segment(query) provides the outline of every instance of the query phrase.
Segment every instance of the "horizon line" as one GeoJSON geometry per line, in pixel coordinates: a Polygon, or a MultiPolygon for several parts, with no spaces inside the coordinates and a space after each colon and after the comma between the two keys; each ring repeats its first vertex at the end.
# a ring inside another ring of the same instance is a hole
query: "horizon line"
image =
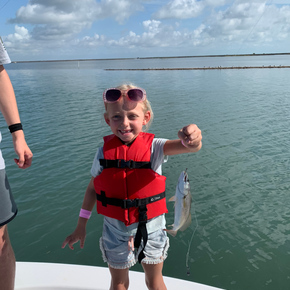
{"type": "Polygon", "coordinates": [[[43,62],[60,62],[81,61],[95,61],[114,60],[118,60],[147,59],[160,59],[181,58],[188,58],[209,57],[222,57],[253,56],[257,56],[278,55],[290,55],[290,52],[282,52],[280,53],[255,53],[249,54],[251,53],[245,54],[231,54],[211,55],[204,55],[184,56],[165,56],[145,57],[133,57],[113,58],[107,58],[93,59],[95,58],[89,59],[69,59],[49,60],[38,60],[18,61],[11,61],[11,63],[22,63],[43,62]]]}

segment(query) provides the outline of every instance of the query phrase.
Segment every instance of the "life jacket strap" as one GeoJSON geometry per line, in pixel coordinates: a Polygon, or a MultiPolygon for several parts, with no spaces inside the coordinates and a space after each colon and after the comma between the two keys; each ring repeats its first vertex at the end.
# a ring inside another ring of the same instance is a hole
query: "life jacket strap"
{"type": "Polygon", "coordinates": [[[147,209],[146,205],[144,205],[139,207],[139,221],[137,230],[134,241],[134,248],[135,248],[137,252],[141,244],[141,240],[143,239],[143,246],[138,256],[138,262],[141,263],[141,262],[145,257],[144,250],[148,240],[148,234],[146,225],[147,221],[147,209]]]}
{"type": "Polygon", "coordinates": [[[136,161],[130,160],[127,161],[123,159],[117,159],[113,160],[105,159],[100,159],[100,165],[103,166],[104,170],[106,168],[120,168],[139,169],[151,169],[151,162],[136,161]]]}
{"type": "Polygon", "coordinates": [[[165,191],[159,194],[145,198],[141,199],[135,198],[137,199],[127,199],[123,200],[123,199],[114,198],[106,197],[104,192],[102,190],[101,194],[96,194],[96,196],[97,200],[101,202],[103,206],[111,205],[116,206],[118,206],[124,209],[128,209],[132,207],[138,207],[145,206],[148,204],[161,200],[161,199],[165,198],[165,191]]]}

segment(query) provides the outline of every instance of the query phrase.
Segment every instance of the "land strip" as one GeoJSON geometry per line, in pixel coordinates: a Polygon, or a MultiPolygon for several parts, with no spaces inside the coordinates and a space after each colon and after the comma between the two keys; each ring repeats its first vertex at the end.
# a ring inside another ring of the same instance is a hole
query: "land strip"
{"type": "Polygon", "coordinates": [[[60,60],[62,59],[56,60],[38,60],[20,61],[22,60],[16,61],[11,61],[14,63],[24,63],[43,62],[68,62],[81,61],[79,62],[86,61],[94,61],[115,60],[127,60],[138,59],[142,60],[151,59],[164,59],[185,58],[204,58],[208,57],[212,58],[219,57],[232,57],[257,56],[257,57],[262,56],[286,55],[290,55],[290,52],[283,52],[281,53],[262,53],[242,54],[233,54],[213,55],[204,55],[184,56],[167,56],[161,57],[163,56],[149,57],[142,57],[114,58],[93,59],[74,59],[60,60]]]}
{"type": "Polygon", "coordinates": [[[269,66],[238,66],[224,67],[220,66],[216,67],[204,67],[184,68],[133,68],[123,69],[125,68],[119,69],[120,68],[112,69],[114,68],[108,69],[104,69],[107,71],[137,71],[160,70],[217,70],[244,69],[264,69],[283,68],[290,68],[290,66],[286,66],[278,65],[280,66],[271,65],[269,66]]]}

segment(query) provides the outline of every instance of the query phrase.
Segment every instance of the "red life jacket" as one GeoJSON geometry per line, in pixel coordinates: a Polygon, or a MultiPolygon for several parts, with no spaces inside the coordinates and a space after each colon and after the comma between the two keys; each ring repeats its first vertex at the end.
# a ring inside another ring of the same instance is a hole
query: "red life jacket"
{"type": "Polygon", "coordinates": [[[158,174],[152,170],[150,161],[151,155],[151,147],[154,136],[153,134],[145,133],[141,132],[130,146],[124,145],[120,139],[114,135],[105,136],[103,149],[104,159],[100,160],[100,164],[104,167],[103,171],[94,180],[94,184],[97,197],[97,212],[106,216],[117,219],[125,223],[126,226],[144,220],[144,215],[139,220],[140,211],[140,207],[146,208],[147,213],[146,220],[168,212],[166,207],[165,190],[165,183],[166,177],[158,174]]]}

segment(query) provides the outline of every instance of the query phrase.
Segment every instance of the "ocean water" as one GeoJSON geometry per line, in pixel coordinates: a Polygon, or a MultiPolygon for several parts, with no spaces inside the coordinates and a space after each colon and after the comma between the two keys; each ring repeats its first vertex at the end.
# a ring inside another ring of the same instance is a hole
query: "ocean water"
{"type": "MultiPolygon", "coordinates": [[[[85,62],[25,63],[10,64],[6,66],[14,87],[27,141],[34,154],[32,167],[21,171],[12,162],[15,156],[10,135],[2,117],[0,122],[3,139],[1,146],[5,159],[8,176],[19,210],[17,218],[9,224],[10,235],[17,260],[106,266],[102,259],[98,244],[102,229],[102,217],[94,213],[88,224],[85,247],[82,251],[77,244],[74,250],[61,249],[62,242],[75,228],[86,187],[90,179],[90,169],[96,150],[102,143],[102,137],[111,132],[103,119],[102,93],[105,88],[115,86],[125,82],[130,82],[145,88],[154,112],[154,121],[149,131],[160,137],[172,139],[177,137],[177,131],[185,125],[195,123],[201,128],[203,135],[203,147],[198,153],[173,156],[163,165],[163,174],[167,176],[167,199],[173,195],[180,172],[187,168],[193,197],[192,213],[193,219],[191,227],[170,240],[169,256],[164,264],[164,275],[189,280],[231,290],[290,289],[290,267],[289,263],[290,245],[290,180],[289,176],[290,154],[289,120],[290,100],[289,85],[290,69],[212,70],[176,71],[105,71],[106,68],[198,67],[264,65],[289,65],[290,56],[247,57],[137,60],[109,60],[85,62]],[[186,256],[191,236],[197,226],[189,252],[190,276],[186,274],[186,256]]],[[[172,224],[174,212],[173,204],[168,203],[167,225],[172,224]]],[[[140,264],[131,269],[141,271],[140,264]]]]}

